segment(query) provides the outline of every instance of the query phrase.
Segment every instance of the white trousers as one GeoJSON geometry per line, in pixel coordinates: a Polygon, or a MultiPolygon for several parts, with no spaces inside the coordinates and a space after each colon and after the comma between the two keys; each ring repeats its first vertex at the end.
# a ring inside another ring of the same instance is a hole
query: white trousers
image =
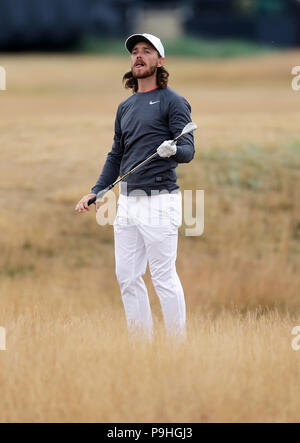
{"type": "Polygon", "coordinates": [[[153,335],[153,329],[152,318],[147,289],[142,277],[145,272],[148,262],[153,284],[160,301],[167,334],[173,336],[185,337],[186,310],[183,289],[177,273],[175,264],[177,255],[178,228],[181,224],[182,214],[182,204],[181,193],[172,194],[168,193],[150,196],[126,196],[121,194],[118,201],[118,208],[114,226],[115,248],[116,274],[120,288],[128,326],[130,332],[141,332],[151,339],[153,335]]]}

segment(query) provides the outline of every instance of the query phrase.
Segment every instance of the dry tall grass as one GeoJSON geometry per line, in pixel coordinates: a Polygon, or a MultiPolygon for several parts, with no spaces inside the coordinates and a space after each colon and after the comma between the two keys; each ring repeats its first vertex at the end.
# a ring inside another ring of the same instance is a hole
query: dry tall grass
{"type": "Polygon", "coordinates": [[[126,58],[83,56],[5,56],[0,62],[7,70],[7,92],[0,92],[0,174],[1,227],[0,286],[0,326],[7,328],[7,351],[0,351],[1,379],[0,421],[172,421],[298,421],[300,354],[291,349],[292,327],[300,323],[299,276],[300,229],[299,176],[300,157],[299,94],[291,90],[291,67],[297,64],[299,53],[292,53],[221,62],[171,58],[167,62],[171,86],[191,102],[193,119],[200,127],[195,135],[197,152],[194,161],[177,169],[182,189],[205,189],[205,233],[200,237],[184,237],[184,225],[180,230],[177,267],[185,290],[188,313],[188,341],[183,345],[167,342],[164,336],[160,308],[147,273],[146,277],[154,314],[156,335],[153,346],[128,339],[118,286],[114,274],[113,239],[112,227],[98,227],[93,212],[83,215],[74,214],[74,204],[94,184],[112,142],[114,117],[118,103],[128,95],[119,81],[129,65],[126,58]]]}

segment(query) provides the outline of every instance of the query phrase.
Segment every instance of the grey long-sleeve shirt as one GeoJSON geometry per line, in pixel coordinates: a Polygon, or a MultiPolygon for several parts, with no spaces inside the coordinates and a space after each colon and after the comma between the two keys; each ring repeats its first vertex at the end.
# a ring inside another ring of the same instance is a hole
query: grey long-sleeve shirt
{"type": "MultiPolygon", "coordinates": [[[[136,93],[119,104],[115,121],[115,132],[112,148],[108,155],[102,171],[98,180],[92,190],[96,194],[101,190],[105,188],[138,164],[154,153],[163,141],[173,139],[180,134],[185,125],[191,121],[191,107],[187,100],[168,87],[164,89],[156,89],[142,93],[136,93]]],[[[175,169],[179,163],[186,163],[192,160],[194,156],[194,138],[192,132],[182,137],[177,143],[177,151],[175,155],[168,158],[156,157],[133,173],[125,179],[126,185],[121,182],[121,193],[128,194],[134,190],[136,194],[140,190],[150,196],[152,191],[160,191],[164,190],[171,192],[179,189],[177,182],[177,177],[175,169]]]]}

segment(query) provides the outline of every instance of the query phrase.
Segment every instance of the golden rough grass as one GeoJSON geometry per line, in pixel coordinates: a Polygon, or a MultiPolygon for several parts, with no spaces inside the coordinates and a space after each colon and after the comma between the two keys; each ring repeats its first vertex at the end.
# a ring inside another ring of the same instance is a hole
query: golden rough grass
{"type": "Polygon", "coordinates": [[[299,296],[300,278],[298,270],[300,242],[299,168],[300,164],[299,94],[291,90],[291,69],[299,59],[298,51],[239,60],[217,61],[171,58],[167,60],[171,87],[186,97],[192,105],[192,118],[200,127],[195,134],[196,154],[192,163],[178,167],[179,182],[183,189],[205,189],[205,232],[201,237],[184,237],[185,225],[180,228],[177,268],[185,290],[188,314],[188,341],[183,345],[166,342],[160,309],[148,272],[146,276],[155,323],[155,340],[152,346],[128,339],[122,305],[114,273],[113,235],[111,226],[98,227],[93,212],[83,216],[74,213],[74,204],[94,184],[112,142],[116,105],[129,94],[122,87],[120,78],[128,68],[128,58],[85,56],[4,56],[0,63],[7,70],[7,91],[0,94],[0,200],[2,207],[0,219],[0,326],[7,328],[7,351],[0,353],[0,421],[131,421],[135,422],[296,421],[300,404],[298,382],[300,355],[291,348],[291,329],[300,322],[299,296]]]}
{"type": "MultiPolygon", "coordinates": [[[[166,342],[160,325],[156,323],[156,339],[152,346],[139,342],[130,342],[125,331],[121,312],[116,303],[111,304],[98,300],[93,310],[86,309],[83,297],[78,305],[78,312],[75,316],[66,302],[62,303],[59,312],[45,299],[41,301],[38,295],[37,305],[24,303],[22,313],[4,312],[9,325],[8,337],[9,351],[0,355],[2,371],[1,380],[5,395],[1,398],[1,416],[9,421],[62,421],[149,422],[270,421],[288,421],[296,418],[299,402],[299,387],[298,378],[300,362],[297,353],[290,348],[290,334],[291,322],[288,318],[284,319],[275,311],[261,315],[254,313],[243,316],[233,313],[222,313],[216,318],[195,311],[189,319],[188,342],[184,345],[166,342]]],[[[31,291],[28,295],[31,301],[33,296],[31,291]]]]}

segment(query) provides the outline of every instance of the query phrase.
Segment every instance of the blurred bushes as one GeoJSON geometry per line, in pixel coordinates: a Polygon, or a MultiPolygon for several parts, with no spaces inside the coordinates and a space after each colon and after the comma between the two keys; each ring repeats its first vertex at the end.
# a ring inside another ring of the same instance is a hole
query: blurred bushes
{"type": "MultiPolygon", "coordinates": [[[[164,40],[164,45],[166,52],[166,56],[174,55],[175,56],[191,56],[207,58],[228,57],[247,56],[274,50],[272,47],[247,41],[228,39],[229,40],[216,41],[185,36],[179,39],[169,40],[164,40]]],[[[81,52],[120,55],[129,56],[125,48],[124,41],[120,39],[105,39],[91,36],[82,38],[80,42],[76,47],[76,51],[81,52]]]]}

